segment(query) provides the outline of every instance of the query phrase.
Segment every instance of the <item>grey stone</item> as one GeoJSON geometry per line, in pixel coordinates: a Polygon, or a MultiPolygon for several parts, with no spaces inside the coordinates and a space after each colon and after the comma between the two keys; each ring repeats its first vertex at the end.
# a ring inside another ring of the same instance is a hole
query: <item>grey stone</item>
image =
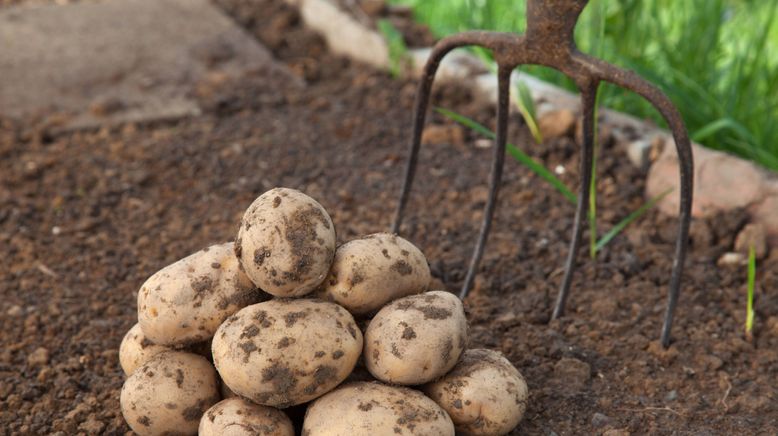
{"type": "Polygon", "coordinates": [[[206,0],[109,0],[100,3],[84,2],[67,5],[24,5],[0,10],[0,115],[16,117],[56,113],[65,129],[84,127],[127,121],[144,121],[182,117],[199,113],[197,102],[188,95],[196,84],[210,74],[220,73],[236,77],[250,71],[267,68],[274,74],[292,75],[272,61],[270,53],[206,0]]]}

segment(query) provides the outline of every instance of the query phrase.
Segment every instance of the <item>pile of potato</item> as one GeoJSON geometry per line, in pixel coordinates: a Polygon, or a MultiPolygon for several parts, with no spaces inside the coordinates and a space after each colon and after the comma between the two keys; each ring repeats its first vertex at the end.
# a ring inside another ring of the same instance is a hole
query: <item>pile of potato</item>
{"type": "Polygon", "coordinates": [[[336,249],[335,227],[325,209],[315,200],[296,190],[276,188],[258,197],[246,211],[235,242],[208,247],[158,271],[143,284],[138,294],[138,323],[126,334],[120,348],[120,363],[128,377],[121,391],[121,410],[129,426],[139,435],[176,434],[227,435],[295,435],[294,424],[285,411],[307,407],[300,431],[305,435],[374,435],[397,434],[426,435],[496,435],[508,433],[520,422],[526,408],[527,386],[521,374],[498,352],[480,349],[467,350],[467,323],[462,303],[452,293],[428,290],[431,278],[427,260],[418,248],[396,235],[380,233],[347,242],[336,249]]]}

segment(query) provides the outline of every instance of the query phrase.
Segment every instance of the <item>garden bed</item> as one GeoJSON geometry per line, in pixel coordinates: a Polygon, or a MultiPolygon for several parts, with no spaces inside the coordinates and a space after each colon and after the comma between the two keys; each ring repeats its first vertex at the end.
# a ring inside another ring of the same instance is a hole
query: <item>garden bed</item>
{"type": "MultiPolygon", "coordinates": [[[[401,181],[416,84],[331,55],[317,36],[301,27],[295,12],[278,0],[218,0],[220,4],[308,84],[304,88],[259,72],[236,81],[202,83],[196,94],[205,114],[189,120],[53,136],[30,122],[3,121],[0,125],[0,246],[6,247],[1,258],[0,427],[10,434],[126,433],[119,407],[119,393],[124,377],[118,361],[118,343],[136,320],[136,292],[143,281],[160,268],[207,245],[232,239],[243,212],[258,194],[277,185],[299,189],[318,199],[331,212],[340,243],[360,235],[388,229],[401,181]]],[[[778,301],[769,293],[778,286],[778,252],[758,264],[755,338],[749,343],[744,338],[746,268],[717,266],[716,261],[733,248],[734,239],[749,217],[744,210],[693,222],[690,251],[670,349],[664,351],[657,342],[671,265],[677,221],[652,210],[615,239],[591,262],[582,250],[566,317],[548,324],[572,225],[574,207],[554,189],[509,158],[495,222],[475,289],[465,302],[474,346],[500,349],[527,378],[530,391],[529,411],[514,434],[775,434],[778,430],[778,301]]],[[[430,120],[441,134],[422,148],[416,188],[411,197],[403,235],[424,250],[437,285],[455,291],[463,280],[485,201],[491,149],[476,146],[478,137],[435,115],[430,120]]],[[[598,165],[600,226],[605,230],[644,203],[645,173],[630,164],[624,150],[605,145],[598,165]]],[[[563,181],[575,187],[578,171],[577,144],[565,136],[540,146],[521,147],[549,168],[564,167],[563,181]]],[[[492,127],[494,110],[474,101],[466,88],[445,85],[434,94],[434,104],[454,109],[492,127]]],[[[529,137],[515,113],[510,126],[511,143],[529,144],[529,137]]]]}

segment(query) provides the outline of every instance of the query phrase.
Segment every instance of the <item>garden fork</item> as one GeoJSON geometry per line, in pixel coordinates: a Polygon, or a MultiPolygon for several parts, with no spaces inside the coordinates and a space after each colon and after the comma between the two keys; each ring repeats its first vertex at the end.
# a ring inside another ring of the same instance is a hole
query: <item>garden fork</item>
{"type": "Polygon", "coordinates": [[[490,176],[489,193],[478,238],[460,294],[464,299],[472,286],[489,233],[500,186],[505,154],[509,106],[510,79],[512,71],[520,65],[532,64],[550,67],[563,73],[572,79],[581,92],[583,119],[583,148],[581,160],[581,178],[571,241],[558,296],[552,315],[552,320],[562,316],[570,289],[589,199],[589,189],[592,173],[596,93],[601,81],[609,82],[638,94],[656,107],[667,122],[674,138],[680,165],[680,219],[666,311],[661,332],[661,342],[666,348],[669,344],[674,313],[678,298],[686,251],[691,216],[693,171],[691,148],[687,132],[679,112],[666,95],[631,71],[624,70],[581,52],[577,49],[574,39],[574,29],[579,17],[589,0],[527,0],[527,29],[524,35],[481,31],[464,32],[444,38],[436,44],[425,66],[416,98],[413,129],[404,181],[392,228],[395,233],[399,231],[416,170],[421,139],[433,81],[440,62],[453,49],[465,46],[479,46],[491,50],[498,68],[497,130],[490,176]]]}

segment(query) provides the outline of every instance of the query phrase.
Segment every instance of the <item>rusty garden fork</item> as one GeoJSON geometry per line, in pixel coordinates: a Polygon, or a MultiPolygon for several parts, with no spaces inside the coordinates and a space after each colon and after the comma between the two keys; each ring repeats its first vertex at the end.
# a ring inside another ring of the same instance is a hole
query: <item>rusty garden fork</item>
{"type": "Polygon", "coordinates": [[[479,234],[460,295],[464,299],[472,287],[489,233],[498,196],[504,162],[507,133],[511,73],[517,66],[530,64],[551,67],[570,77],[581,92],[583,119],[583,138],[581,164],[581,177],[573,230],[563,277],[552,316],[553,320],[563,315],[571,284],[589,201],[589,187],[592,175],[594,132],[594,109],[597,90],[601,82],[609,82],[638,94],[658,109],[670,127],[677,149],[680,165],[680,220],[675,249],[675,255],[669,287],[668,301],[661,333],[661,342],[665,347],[669,346],[674,312],[678,299],[686,252],[691,213],[693,169],[690,142],[681,115],[666,95],[637,75],[580,52],[575,45],[574,29],[579,17],[589,0],[527,0],[527,29],[524,35],[482,31],[465,32],[444,38],[436,44],[425,66],[416,98],[412,137],[403,185],[392,228],[393,233],[399,232],[417,166],[421,137],[435,74],[442,59],[453,49],[466,46],[479,46],[491,50],[498,68],[497,130],[490,176],[489,193],[479,234]]]}

